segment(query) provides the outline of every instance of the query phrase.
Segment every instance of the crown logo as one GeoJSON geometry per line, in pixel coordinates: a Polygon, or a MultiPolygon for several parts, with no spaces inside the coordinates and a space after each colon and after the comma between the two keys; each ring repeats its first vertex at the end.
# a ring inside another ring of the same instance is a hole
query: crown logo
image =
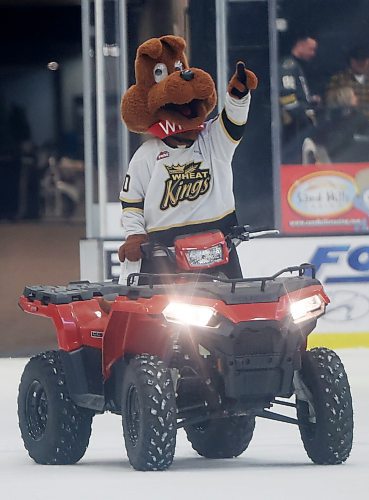
{"type": "Polygon", "coordinates": [[[186,176],[199,170],[199,168],[201,164],[201,162],[190,162],[190,163],[182,165],[179,164],[170,166],[166,165],[165,166],[170,176],[186,176]]]}

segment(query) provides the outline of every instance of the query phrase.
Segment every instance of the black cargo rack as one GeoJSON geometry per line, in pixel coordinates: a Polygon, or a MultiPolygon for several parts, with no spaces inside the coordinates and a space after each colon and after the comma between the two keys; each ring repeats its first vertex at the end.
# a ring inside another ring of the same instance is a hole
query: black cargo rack
{"type": "MultiPolygon", "coordinates": [[[[113,300],[117,295],[126,296],[130,299],[134,300],[138,298],[150,298],[157,293],[163,293],[163,284],[167,294],[166,287],[172,285],[180,285],[179,279],[183,278],[183,284],[209,284],[214,285],[218,282],[230,286],[228,293],[223,288],[222,295],[227,303],[238,303],[235,292],[237,285],[244,283],[255,284],[260,282],[260,290],[263,294],[263,298],[256,297],[260,300],[266,301],[275,300],[275,292],[271,292],[271,297],[267,296],[269,287],[265,288],[268,282],[275,282],[276,278],[286,273],[298,273],[298,277],[304,277],[307,270],[311,271],[309,278],[315,279],[315,267],[311,264],[303,264],[299,266],[284,268],[271,276],[265,277],[234,279],[221,278],[210,274],[200,273],[195,274],[191,273],[167,274],[133,273],[128,276],[127,285],[118,284],[116,280],[105,282],[98,282],[80,281],[72,282],[65,286],[40,285],[26,286],[23,295],[30,301],[39,300],[43,305],[54,304],[66,304],[78,301],[83,301],[99,297],[104,297],[109,300],[113,300]],[[134,280],[143,278],[149,282],[144,285],[134,286],[134,280]],[[162,283],[162,279],[171,279],[172,283],[162,283]],[[230,299],[229,293],[233,294],[234,299],[230,299]]],[[[206,289],[199,287],[199,293],[206,293],[206,289]]],[[[182,292],[188,291],[184,285],[182,292]]],[[[211,295],[215,291],[208,290],[211,295]]],[[[246,300],[243,296],[238,299],[246,300]]],[[[192,289],[191,294],[196,291],[192,289]]]]}
{"type": "Polygon", "coordinates": [[[219,277],[211,274],[199,273],[156,274],[150,273],[132,273],[127,276],[127,286],[130,287],[134,285],[136,280],[142,279],[147,281],[147,286],[151,289],[156,285],[161,285],[163,284],[162,280],[170,279],[175,280],[181,279],[192,282],[208,282],[210,281],[223,283],[231,285],[231,293],[235,293],[237,285],[243,283],[250,283],[261,282],[260,290],[264,292],[267,281],[272,281],[284,274],[289,273],[291,274],[297,272],[299,277],[305,276],[307,270],[311,270],[311,275],[308,277],[315,279],[316,269],[314,264],[304,263],[300,265],[284,268],[273,275],[260,277],[231,279],[219,277]]]}
{"type": "Polygon", "coordinates": [[[124,286],[112,282],[104,283],[91,283],[88,281],[79,281],[77,282],[72,282],[65,286],[54,286],[42,285],[26,286],[23,293],[26,298],[31,301],[38,300],[43,304],[66,304],[77,301],[82,301],[113,294],[118,295],[124,286]]]}

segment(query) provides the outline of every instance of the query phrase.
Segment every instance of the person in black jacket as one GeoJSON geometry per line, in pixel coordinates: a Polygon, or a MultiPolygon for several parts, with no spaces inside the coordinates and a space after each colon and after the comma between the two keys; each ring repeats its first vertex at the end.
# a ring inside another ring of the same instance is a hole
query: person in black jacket
{"type": "Polygon", "coordinates": [[[302,148],[301,148],[304,138],[308,136],[311,128],[315,123],[314,107],[318,104],[320,100],[319,96],[312,96],[309,89],[301,63],[303,61],[309,61],[315,57],[318,44],[314,38],[307,36],[303,36],[296,39],[289,55],[281,60],[279,74],[280,72],[280,102],[283,128],[282,137],[282,157],[283,163],[301,163],[302,148]]]}

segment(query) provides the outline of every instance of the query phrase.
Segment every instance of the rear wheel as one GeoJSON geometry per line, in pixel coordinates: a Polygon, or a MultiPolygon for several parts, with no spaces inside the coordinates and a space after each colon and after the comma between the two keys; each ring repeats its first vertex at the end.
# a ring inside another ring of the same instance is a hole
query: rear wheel
{"type": "Polygon", "coordinates": [[[306,394],[308,401],[300,400],[297,392],[297,414],[301,436],[306,452],[313,462],[320,464],[338,464],[344,462],[348,457],[352,448],[353,432],[353,412],[350,388],[346,372],[340,359],[334,351],[322,347],[306,351],[302,358],[302,368],[300,374],[303,383],[310,394],[306,394]]]}
{"type": "Polygon", "coordinates": [[[247,448],[252,438],[255,425],[255,417],[242,416],[240,417],[230,417],[219,419],[210,420],[196,425],[185,426],[185,430],[194,450],[202,456],[209,458],[231,458],[236,457],[243,453],[247,448]]]}
{"type": "Polygon", "coordinates": [[[174,456],[176,440],[176,411],[175,396],[170,371],[157,356],[140,355],[131,360],[124,375],[122,401],[122,419],[126,450],[130,463],[135,469],[144,471],[151,470],[164,470],[170,466],[174,456]]]}
{"type": "Polygon", "coordinates": [[[20,382],[18,400],[18,414],[21,433],[24,444],[31,458],[41,464],[74,464],[82,458],[87,448],[90,436],[93,413],[88,410],[76,406],[70,398],[58,351],[49,351],[32,358],[26,366],[20,382]]]}

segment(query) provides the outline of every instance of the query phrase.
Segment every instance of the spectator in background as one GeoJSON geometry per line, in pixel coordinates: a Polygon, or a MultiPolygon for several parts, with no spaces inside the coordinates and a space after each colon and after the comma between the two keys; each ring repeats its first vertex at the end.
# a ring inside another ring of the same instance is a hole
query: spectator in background
{"type": "Polygon", "coordinates": [[[311,96],[301,62],[307,62],[314,58],[317,50],[318,44],[316,40],[309,36],[299,36],[294,42],[290,53],[287,57],[283,58],[280,64],[280,99],[282,122],[282,159],[283,163],[301,163],[302,148],[302,144],[306,136],[308,136],[311,129],[315,124],[315,119],[314,108],[320,101],[319,96],[311,96]]]}
{"type": "Polygon", "coordinates": [[[0,98],[0,174],[1,178],[0,187],[0,220],[14,221],[17,217],[18,207],[19,188],[20,166],[18,142],[17,141],[21,127],[18,127],[17,116],[17,111],[13,106],[9,110],[0,98]]]}
{"type": "Polygon", "coordinates": [[[368,161],[369,157],[369,122],[365,115],[358,109],[358,99],[355,93],[351,87],[347,87],[332,88],[327,92],[326,101],[326,108],[318,117],[318,125],[312,137],[316,144],[324,147],[330,161],[333,162],[357,162],[368,161]]]}
{"type": "Polygon", "coordinates": [[[31,138],[31,131],[27,114],[26,109],[22,106],[16,103],[11,104],[9,116],[9,129],[15,154],[17,165],[13,172],[15,185],[13,194],[14,198],[15,218],[35,219],[39,218],[39,211],[40,197],[39,192],[40,178],[39,171],[37,167],[36,150],[31,138]]]}
{"type": "Polygon", "coordinates": [[[13,102],[8,109],[0,100],[0,173],[2,181],[0,183],[0,220],[15,221],[20,218],[26,218],[35,219],[39,218],[40,194],[40,171],[37,164],[36,149],[31,139],[31,132],[25,108],[13,102]]]}
{"type": "Polygon", "coordinates": [[[349,68],[332,76],[328,85],[327,90],[328,94],[331,90],[345,87],[351,87],[357,96],[358,106],[363,113],[369,118],[369,43],[368,46],[356,46],[349,52],[348,59],[349,68]]]}

